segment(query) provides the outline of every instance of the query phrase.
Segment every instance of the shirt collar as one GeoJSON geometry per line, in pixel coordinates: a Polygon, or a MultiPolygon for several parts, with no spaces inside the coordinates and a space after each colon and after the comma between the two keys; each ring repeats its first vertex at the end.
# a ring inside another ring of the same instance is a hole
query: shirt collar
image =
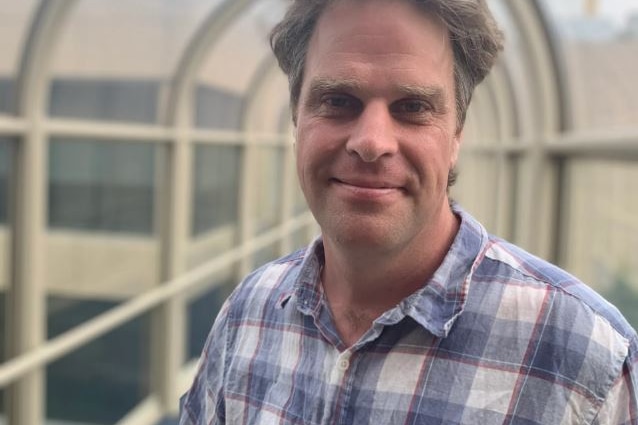
{"type": "MultiPolygon", "coordinates": [[[[438,337],[447,337],[455,321],[463,311],[466,302],[472,275],[479,263],[478,258],[488,240],[488,236],[484,227],[469,214],[463,210],[457,204],[452,204],[453,211],[461,221],[459,230],[449,250],[442,263],[424,287],[415,293],[403,300],[395,310],[400,311],[414,319],[418,323],[438,337]]],[[[392,316],[391,309],[388,315],[392,316]]]]}
{"type": "MultiPolygon", "coordinates": [[[[472,273],[478,264],[477,258],[488,240],[487,232],[481,224],[457,204],[453,204],[452,209],[461,222],[459,230],[445,258],[433,276],[421,289],[405,299],[396,307],[387,311],[376,322],[382,325],[393,325],[403,320],[406,316],[410,317],[437,337],[446,337],[451,329],[456,319],[462,312],[465,305],[472,273]]],[[[315,316],[320,309],[323,301],[323,290],[319,284],[321,269],[324,263],[324,251],[322,238],[318,237],[308,247],[297,278],[294,291],[297,307],[302,313],[315,316]]]]}

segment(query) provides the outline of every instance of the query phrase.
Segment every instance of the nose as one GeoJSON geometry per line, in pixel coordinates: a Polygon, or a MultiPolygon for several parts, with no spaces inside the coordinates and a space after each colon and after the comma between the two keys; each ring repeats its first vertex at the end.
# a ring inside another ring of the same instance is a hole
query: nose
{"type": "Polygon", "coordinates": [[[393,131],[393,119],[386,105],[382,102],[373,102],[366,105],[357,118],[356,122],[352,131],[346,144],[346,149],[348,153],[356,155],[365,162],[374,162],[385,156],[389,156],[397,152],[398,146],[393,131]]]}

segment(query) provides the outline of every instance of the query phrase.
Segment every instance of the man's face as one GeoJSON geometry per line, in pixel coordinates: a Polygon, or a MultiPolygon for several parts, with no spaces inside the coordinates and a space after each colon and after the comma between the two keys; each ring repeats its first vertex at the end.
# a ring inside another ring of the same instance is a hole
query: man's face
{"type": "Polygon", "coordinates": [[[328,7],[319,20],[309,46],[297,114],[297,170],[303,192],[325,238],[350,248],[365,247],[393,251],[429,238],[449,212],[447,190],[448,171],[455,165],[460,141],[456,130],[452,49],[445,26],[409,2],[380,0],[355,1],[341,0],[328,7]]]}

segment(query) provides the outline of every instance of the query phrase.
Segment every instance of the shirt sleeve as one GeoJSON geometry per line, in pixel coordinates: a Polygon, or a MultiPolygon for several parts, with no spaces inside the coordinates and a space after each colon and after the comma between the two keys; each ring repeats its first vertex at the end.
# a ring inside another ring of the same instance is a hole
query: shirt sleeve
{"type": "Polygon", "coordinates": [[[191,388],[181,397],[179,425],[220,425],[225,424],[225,405],[223,393],[224,389],[225,369],[227,346],[227,337],[228,333],[227,326],[228,320],[229,300],[227,300],[222,307],[209,335],[203,351],[198,363],[197,371],[191,388]]]}
{"type": "Polygon", "coordinates": [[[638,425],[638,355],[634,353],[629,355],[624,364],[622,374],[616,381],[609,393],[593,423],[595,425],[638,425]]]}

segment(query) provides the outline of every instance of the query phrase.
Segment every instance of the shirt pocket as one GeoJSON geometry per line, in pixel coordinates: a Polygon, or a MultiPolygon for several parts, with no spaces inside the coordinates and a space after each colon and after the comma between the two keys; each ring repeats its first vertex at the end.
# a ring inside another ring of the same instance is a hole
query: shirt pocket
{"type": "Polygon", "coordinates": [[[228,424],[239,424],[298,425],[309,425],[317,422],[313,420],[321,410],[317,392],[304,389],[304,383],[301,378],[290,371],[281,369],[276,366],[256,363],[252,363],[249,368],[241,368],[241,362],[237,362],[228,375],[228,383],[225,396],[234,399],[225,405],[234,411],[227,411],[227,418],[236,418],[228,424]]]}

